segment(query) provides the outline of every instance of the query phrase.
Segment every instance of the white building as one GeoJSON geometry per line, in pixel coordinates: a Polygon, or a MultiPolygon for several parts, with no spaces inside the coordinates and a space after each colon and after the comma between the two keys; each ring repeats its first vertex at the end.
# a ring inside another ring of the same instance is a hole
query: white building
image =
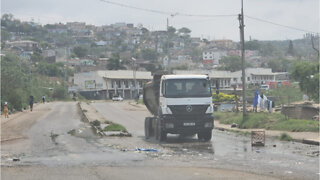
{"type": "MultiPolygon", "coordinates": [[[[233,87],[241,88],[242,86],[242,71],[238,71],[234,72],[228,71],[206,70],[183,71],[179,70],[176,70],[175,69],[174,74],[208,74],[211,82],[211,87],[215,89],[219,86],[219,89],[233,89],[233,87]]],[[[245,73],[246,79],[246,85],[251,84],[258,85],[265,84],[268,82],[279,82],[288,81],[289,79],[289,73],[285,72],[273,73],[271,68],[247,68],[245,73]]]]}
{"type": "Polygon", "coordinates": [[[133,71],[129,70],[107,70],[105,71],[94,71],[79,73],[74,73],[74,86],[77,87],[77,91],[81,94],[89,99],[110,99],[113,95],[118,94],[125,98],[134,98],[135,90],[138,95],[142,92],[143,84],[151,80],[152,79],[151,72],[137,71],[135,76],[136,78],[136,86],[134,81],[134,76],[133,71]]]}
{"type": "Polygon", "coordinates": [[[212,63],[214,65],[219,65],[220,63],[221,58],[225,56],[227,56],[227,52],[226,51],[222,51],[215,49],[211,49],[209,50],[203,51],[203,62],[206,63],[212,63]]]}

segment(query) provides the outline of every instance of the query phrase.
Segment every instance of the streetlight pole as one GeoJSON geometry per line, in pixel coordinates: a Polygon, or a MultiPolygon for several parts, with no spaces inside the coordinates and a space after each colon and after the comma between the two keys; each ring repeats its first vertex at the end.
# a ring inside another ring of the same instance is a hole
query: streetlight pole
{"type": "Polygon", "coordinates": [[[243,119],[245,118],[246,114],[246,93],[245,95],[246,89],[246,84],[245,67],[245,55],[244,32],[244,21],[243,4],[243,0],[241,0],[241,14],[238,15],[239,25],[240,31],[241,47],[241,51],[242,69],[242,86],[243,92],[242,90],[243,104],[243,119]]]}

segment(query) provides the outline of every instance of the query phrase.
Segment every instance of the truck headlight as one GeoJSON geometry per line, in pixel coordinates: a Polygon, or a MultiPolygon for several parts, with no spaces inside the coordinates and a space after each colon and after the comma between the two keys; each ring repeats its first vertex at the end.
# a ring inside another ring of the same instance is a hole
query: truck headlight
{"type": "Polygon", "coordinates": [[[207,108],[206,113],[207,114],[209,114],[213,113],[213,105],[211,105],[207,108]]]}
{"type": "Polygon", "coordinates": [[[172,114],[172,112],[169,107],[162,107],[162,114],[172,114]]]}

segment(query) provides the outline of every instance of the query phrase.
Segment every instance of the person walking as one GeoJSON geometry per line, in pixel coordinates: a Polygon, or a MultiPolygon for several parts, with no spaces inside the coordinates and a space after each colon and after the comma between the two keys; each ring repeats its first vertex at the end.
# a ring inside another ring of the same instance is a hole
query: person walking
{"type": "Polygon", "coordinates": [[[45,96],[42,96],[42,102],[45,103],[45,96]]]}
{"type": "Polygon", "coordinates": [[[4,104],[4,109],[3,109],[5,117],[5,118],[9,118],[8,114],[9,110],[8,108],[8,104],[6,101],[4,104]]]}
{"type": "Polygon", "coordinates": [[[29,98],[29,103],[30,109],[32,112],[33,109],[34,97],[31,95],[29,98]]]}

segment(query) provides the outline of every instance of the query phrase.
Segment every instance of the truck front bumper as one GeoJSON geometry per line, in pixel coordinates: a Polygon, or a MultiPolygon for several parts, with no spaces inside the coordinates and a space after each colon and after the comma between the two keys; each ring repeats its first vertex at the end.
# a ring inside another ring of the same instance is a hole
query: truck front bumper
{"type": "Polygon", "coordinates": [[[212,115],[194,116],[181,116],[165,115],[161,117],[161,129],[167,133],[178,134],[194,134],[200,132],[211,130],[213,129],[214,125],[214,119],[212,115]]]}

